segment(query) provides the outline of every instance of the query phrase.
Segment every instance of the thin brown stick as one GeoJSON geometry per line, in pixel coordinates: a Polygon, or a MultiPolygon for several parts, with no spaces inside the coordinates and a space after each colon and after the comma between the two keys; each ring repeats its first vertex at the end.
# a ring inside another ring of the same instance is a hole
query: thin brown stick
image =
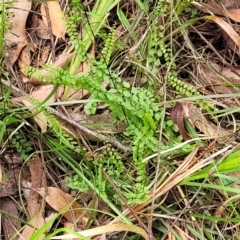
{"type": "MultiPolygon", "coordinates": [[[[47,107],[49,111],[50,111],[55,115],[65,121],[94,138],[98,139],[99,141],[103,141],[111,143],[114,146],[120,150],[125,153],[129,153],[131,152],[131,148],[125,146],[115,139],[111,137],[104,135],[100,133],[95,132],[79,124],[75,121],[70,119],[60,112],[51,107],[47,107]]],[[[27,96],[29,95],[18,88],[14,86],[9,82],[1,79],[1,81],[5,86],[10,87],[12,88],[12,92],[14,96],[19,97],[23,96],[27,96]]]]}

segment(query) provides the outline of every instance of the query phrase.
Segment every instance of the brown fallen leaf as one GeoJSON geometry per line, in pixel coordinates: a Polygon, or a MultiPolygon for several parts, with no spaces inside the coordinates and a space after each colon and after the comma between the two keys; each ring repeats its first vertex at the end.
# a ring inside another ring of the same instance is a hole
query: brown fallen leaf
{"type": "Polygon", "coordinates": [[[203,114],[200,108],[199,108],[195,105],[191,103],[189,103],[189,107],[188,105],[189,110],[187,113],[185,110],[185,116],[189,121],[191,123],[203,133],[204,133],[205,137],[225,137],[233,133],[234,132],[224,130],[219,126],[217,126],[207,119],[203,114]]]}
{"type": "MultiPolygon", "coordinates": [[[[185,131],[184,123],[184,119],[185,113],[183,107],[183,105],[188,105],[188,103],[183,103],[177,102],[171,111],[170,116],[174,123],[178,126],[179,132],[182,136],[185,141],[189,139],[190,138],[186,130],[185,131]]],[[[185,108],[186,110],[186,107],[185,108]]]]}
{"type": "Polygon", "coordinates": [[[29,47],[28,46],[24,46],[22,50],[17,61],[18,61],[18,65],[20,68],[20,70],[26,77],[28,73],[27,71],[27,67],[31,65],[31,52],[29,47]]]}
{"type": "Polygon", "coordinates": [[[27,45],[27,37],[25,28],[26,24],[26,22],[29,12],[31,9],[32,3],[29,1],[22,1],[18,0],[20,1],[14,1],[12,4],[14,5],[10,8],[8,8],[8,12],[12,14],[9,20],[12,24],[11,28],[9,32],[5,33],[4,37],[8,42],[9,43],[5,48],[9,55],[6,59],[7,67],[12,67],[18,58],[21,51],[23,47],[27,45]]]}
{"type": "Polygon", "coordinates": [[[28,203],[28,206],[27,206],[30,217],[32,218],[38,214],[41,210],[42,208],[44,211],[44,203],[40,203],[43,201],[41,201],[38,193],[34,190],[32,189],[43,187],[46,185],[46,177],[44,171],[44,167],[42,163],[42,160],[38,157],[37,157],[30,159],[30,163],[29,166],[31,175],[31,179],[32,187],[30,194],[31,199],[28,203]],[[35,207],[38,206],[39,206],[39,208],[35,207]]]}
{"type": "Polygon", "coordinates": [[[21,226],[21,224],[17,219],[19,215],[18,210],[17,204],[10,198],[8,197],[6,197],[1,199],[1,204],[0,206],[2,211],[4,211],[13,216],[13,217],[12,217],[2,214],[2,219],[1,221],[3,228],[4,235],[5,239],[17,239],[18,234],[17,233],[21,226]],[[14,216],[16,218],[13,218],[14,216]],[[15,238],[14,236],[15,234],[15,238]]]}
{"type": "Polygon", "coordinates": [[[232,66],[232,69],[228,67],[223,67],[213,62],[208,62],[208,66],[204,65],[201,65],[200,68],[201,70],[199,75],[199,79],[202,85],[206,88],[211,88],[214,93],[223,93],[221,94],[230,93],[239,93],[240,78],[239,77],[236,73],[240,74],[240,68],[238,67],[232,66]],[[233,68],[234,72],[232,70],[233,68]]]}
{"type": "MultiPolygon", "coordinates": [[[[32,187],[30,191],[30,198],[28,201],[27,208],[29,215],[30,219],[27,220],[30,222],[33,227],[27,226],[24,229],[19,240],[23,238],[26,239],[30,239],[32,235],[36,232],[36,230],[42,227],[45,223],[45,221],[43,217],[43,213],[45,209],[44,207],[45,205],[43,201],[37,192],[32,189],[37,188],[38,188],[45,185],[46,179],[45,180],[44,168],[42,164],[42,160],[37,157],[30,159],[30,161],[31,183],[32,187]]],[[[43,233],[39,239],[43,239],[45,236],[43,233]]]]}
{"type": "Polygon", "coordinates": [[[76,201],[70,194],[62,192],[60,189],[52,187],[48,187],[47,189],[43,188],[35,189],[45,200],[50,206],[58,212],[61,212],[63,215],[69,222],[78,223],[83,227],[83,230],[85,228],[88,221],[89,215],[89,214],[86,210],[85,211],[83,206],[76,202],[76,201]]]}
{"type": "MultiPolygon", "coordinates": [[[[64,228],[73,230],[77,230],[75,228],[75,224],[71,222],[66,221],[65,223],[64,221],[64,228]]],[[[70,238],[67,240],[74,240],[77,238],[70,238]]],[[[65,234],[65,235],[69,233],[67,232],[63,234],[65,234]]]]}
{"type": "MultiPolygon", "coordinates": [[[[35,98],[39,100],[40,101],[44,101],[47,97],[52,91],[54,88],[55,87],[51,84],[47,85],[44,85],[40,86],[38,90],[32,92],[32,94],[30,96],[35,98]]],[[[62,89],[62,85],[61,85],[55,94],[46,102],[48,103],[52,103],[56,101],[59,97],[59,94],[61,94],[63,90],[62,89]],[[57,92],[60,91],[59,93],[57,92]]],[[[26,97],[22,96],[21,97],[17,97],[12,99],[14,101],[19,103],[23,103],[23,100],[27,100],[26,97]]]]}
{"type": "Polygon", "coordinates": [[[236,22],[240,22],[240,9],[228,9],[227,12],[227,16],[236,22]]]}
{"type": "Polygon", "coordinates": [[[211,20],[218,24],[225,32],[227,35],[228,33],[229,38],[235,43],[238,49],[239,52],[240,50],[240,37],[236,31],[234,30],[232,26],[221,18],[219,17],[213,16],[210,16],[206,17],[206,19],[211,20]]]}
{"type": "Polygon", "coordinates": [[[38,58],[38,62],[35,63],[35,66],[40,67],[38,66],[43,66],[46,62],[48,58],[50,50],[50,45],[45,45],[41,50],[39,60],[38,58]]]}
{"type": "MultiPolygon", "coordinates": [[[[51,84],[52,85],[46,85],[42,86],[37,90],[33,92],[32,93],[30,96],[40,101],[41,102],[45,100],[52,91],[54,88],[55,87],[51,84]]],[[[47,119],[44,113],[42,112],[38,109],[35,108],[31,109],[30,107],[30,110],[33,114],[34,119],[40,128],[43,133],[46,132],[47,128],[47,119]]],[[[34,105],[29,99],[23,96],[21,97],[16,98],[12,99],[16,102],[19,102],[24,104],[26,106],[30,106],[34,105]]],[[[56,95],[60,93],[57,90],[57,93],[52,96],[47,102],[48,103],[50,103],[55,102],[58,96],[56,95]]],[[[60,86],[58,90],[62,92],[62,86],[60,86]]]]}
{"type": "MultiPolygon", "coordinates": [[[[21,233],[19,238],[17,239],[20,240],[24,239],[28,239],[30,240],[33,235],[35,232],[46,224],[45,221],[41,215],[37,216],[34,217],[34,218],[29,221],[29,223],[33,226],[35,227],[33,228],[27,225],[24,229],[22,233],[21,233]]],[[[45,238],[45,234],[42,234],[38,239],[40,240],[45,238]]]]}
{"type": "Polygon", "coordinates": [[[189,136],[184,127],[184,123],[183,118],[185,117],[193,127],[195,127],[202,132],[205,136],[206,137],[221,137],[229,135],[233,133],[231,131],[227,131],[219,127],[218,127],[206,118],[203,114],[200,108],[195,105],[192,103],[179,103],[178,101],[171,112],[171,117],[174,123],[178,126],[180,134],[182,135],[185,141],[189,139],[189,136]]]}
{"type": "Polygon", "coordinates": [[[19,178],[19,174],[21,173],[21,178],[25,179],[28,177],[29,171],[28,167],[23,167],[21,171],[20,170],[19,168],[9,169],[8,169],[1,164],[0,166],[2,178],[0,182],[0,198],[17,194],[18,192],[18,188],[16,180],[17,179],[19,178]]]}
{"type": "Polygon", "coordinates": [[[47,40],[51,38],[49,32],[49,31],[47,27],[44,23],[43,20],[39,19],[39,18],[36,14],[33,20],[33,21],[36,25],[37,26],[33,29],[36,29],[36,35],[38,38],[47,40]]]}
{"type": "Polygon", "coordinates": [[[50,20],[51,28],[53,35],[54,35],[58,38],[60,38],[65,39],[66,29],[66,24],[64,19],[64,15],[61,9],[60,5],[58,1],[54,0],[55,1],[47,1],[46,3],[42,4],[41,3],[41,8],[42,18],[44,22],[44,23],[48,28],[48,21],[50,20]],[[48,14],[46,12],[45,7],[47,7],[49,12],[49,16],[50,18],[51,19],[47,19],[48,14]],[[46,4],[45,6],[43,5],[46,4]]]}
{"type": "Polygon", "coordinates": [[[231,8],[232,9],[226,9],[220,2],[219,4],[213,1],[212,1],[208,3],[201,3],[193,2],[193,5],[198,9],[206,13],[210,13],[212,15],[210,16],[204,17],[209,20],[213,20],[215,22],[220,26],[223,31],[222,30],[222,35],[225,40],[226,44],[226,46],[236,52],[236,45],[238,49],[237,53],[240,54],[240,38],[238,34],[233,28],[231,24],[223,20],[223,18],[215,16],[213,15],[224,16],[231,19],[236,22],[240,22],[240,7],[239,9],[235,9],[231,8]]]}
{"type": "MultiPolygon", "coordinates": [[[[38,99],[40,102],[45,100],[52,91],[54,89],[54,85],[52,84],[47,84],[49,85],[44,85],[39,87],[38,90],[32,92],[31,96],[34,98],[38,99]]],[[[55,102],[57,98],[55,94],[47,101],[47,103],[51,103],[55,102]]]]}
{"type": "MultiPolygon", "coordinates": [[[[47,121],[46,117],[43,112],[42,113],[39,109],[34,108],[30,109],[31,113],[32,111],[33,117],[35,121],[38,125],[40,128],[42,133],[45,133],[47,129],[47,121]]],[[[35,105],[33,103],[26,99],[22,99],[22,103],[26,106],[31,106],[35,105]]]]}
{"type": "Polygon", "coordinates": [[[206,13],[214,14],[215,15],[226,16],[232,20],[236,22],[240,22],[240,8],[235,8],[227,9],[230,7],[226,5],[226,6],[216,3],[218,2],[210,1],[212,2],[204,3],[200,3],[194,2],[192,3],[195,7],[201,11],[205,12],[206,13]]]}
{"type": "MultiPolygon", "coordinates": [[[[44,68],[42,69],[37,71],[36,73],[32,74],[31,78],[27,81],[30,83],[37,84],[46,84],[47,81],[52,82],[51,77],[50,79],[49,75],[50,77],[49,70],[44,68]],[[42,79],[46,80],[43,82],[40,80],[42,79]]],[[[73,55],[72,53],[70,54],[64,54],[64,53],[58,56],[56,61],[50,65],[52,65],[52,67],[63,67],[66,63],[66,62],[71,60],[73,55]]]]}

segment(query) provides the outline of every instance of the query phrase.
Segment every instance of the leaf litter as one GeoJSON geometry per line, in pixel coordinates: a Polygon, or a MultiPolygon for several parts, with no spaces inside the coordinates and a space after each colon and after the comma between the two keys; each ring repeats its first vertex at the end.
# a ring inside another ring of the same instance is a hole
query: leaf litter
{"type": "MultiPolygon", "coordinates": [[[[56,66],[64,67],[73,55],[62,51],[59,55],[50,51],[55,51],[57,42],[66,40],[66,24],[63,13],[58,1],[51,1],[41,5],[40,12],[42,19],[37,14],[32,16],[31,28],[38,39],[37,44],[27,35],[26,24],[32,6],[31,2],[17,2],[8,10],[13,13],[11,31],[5,37],[12,47],[7,48],[8,55],[6,67],[11,68],[16,64],[21,72],[19,82],[31,84],[31,91],[24,89],[30,96],[42,101],[46,98],[53,89],[53,85],[41,82],[33,76],[29,78],[27,67],[34,66],[39,68],[44,79],[49,75],[48,70],[40,68],[46,63],[56,66]],[[56,41],[53,45],[50,41],[54,35],[56,41]]],[[[44,212],[46,203],[69,222],[64,224],[77,231],[83,230],[79,232],[85,236],[93,236],[118,230],[139,232],[145,239],[149,239],[143,228],[133,227],[122,224],[108,224],[88,230],[84,230],[88,223],[90,216],[83,205],[78,203],[75,197],[62,191],[57,187],[50,187],[47,183],[44,166],[40,158],[30,158],[27,172],[31,174],[31,179],[23,180],[26,190],[25,194],[29,216],[28,220],[32,227],[26,226],[18,239],[28,238],[34,234],[35,230],[42,227],[46,222],[44,212]]],[[[238,66],[226,67],[222,62],[209,54],[207,64],[202,64],[197,67],[201,72],[198,78],[201,88],[207,90],[209,94],[239,93],[239,71],[238,66]]],[[[222,37],[228,50],[229,58],[234,54],[239,55],[240,47],[240,40],[239,33],[228,19],[235,21],[236,23],[240,22],[239,15],[240,8],[235,8],[226,4],[219,4],[212,1],[211,3],[194,3],[197,8],[209,15],[205,19],[210,20],[219,26],[220,38],[222,37]]],[[[184,118],[188,119],[193,128],[208,138],[219,136],[226,136],[231,135],[232,131],[226,130],[217,125],[210,119],[205,117],[203,110],[192,103],[178,102],[173,108],[170,114],[184,140],[188,142],[191,138],[185,127],[184,118]]],[[[103,113],[90,116],[85,115],[82,111],[73,113],[71,111],[75,106],[68,107],[62,106],[63,111],[76,121],[80,122],[93,130],[106,132],[121,133],[126,129],[125,124],[119,130],[110,126],[93,126],[100,123],[113,122],[107,110],[103,113]]],[[[190,154],[164,184],[159,184],[156,196],[161,196],[182,180],[204,166],[200,162],[191,168],[187,168],[189,161],[196,156],[190,154]]],[[[10,212],[15,216],[19,215],[16,207],[9,197],[18,192],[15,180],[5,182],[1,180],[2,187],[0,196],[4,203],[2,209],[10,212]]],[[[48,131],[46,116],[38,109],[32,109],[33,117],[43,134],[48,131]]],[[[65,99],[81,100],[88,97],[88,92],[84,90],[77,90],[73,89],[65,99]]],[[[4,233],[8,232],[5,237],[14,235],[13,225],[19,228],[19,222],[12,222],[11,226],[6,224],[7,220],[3,218],[4,233]]],[[[34,104],[25,96],[13,100],[30,107],[34,104]]],[[[61,85],[58,96],[52,96],[47,103],[51,103],[61,100],[64,90],[61,85]]],[[[89,63],[85,62],[79,67],[79,72],[89,72],[89,63]]],[[[174,229],[184,238],[185,234],[178,226],[174,225],[174,229]]],[[[13,174],[9,171],[10,180],[21,174],[18,172],[13,174]]],[[[136,212],[144,209],[144,205],[133,207],[136,212]]],[[[59,237],[62,239],[74,238],[73,234],[59,237]]],[[[238,103],[234,100],[228,101],[228,107],[238,103]]],[[[214,36],[209,42],[214,45],[216,40],[214,36]]],[[[85,141],[93,141],[88,136],[85,141]]],[[[95,56],[95,49],[90,53],[95,56]]],[[[108,88],[108,82],[103,86],[108,88]]],[[[76,109],[82,109],[81,105],[76,109]]],[[[223,211],[217,214],[221,216],[223,211]]],[[[38,239],[44,239],[43,235],[38,239]]],[[[149,199],[145,205],[150,203],[149,199]]]]}

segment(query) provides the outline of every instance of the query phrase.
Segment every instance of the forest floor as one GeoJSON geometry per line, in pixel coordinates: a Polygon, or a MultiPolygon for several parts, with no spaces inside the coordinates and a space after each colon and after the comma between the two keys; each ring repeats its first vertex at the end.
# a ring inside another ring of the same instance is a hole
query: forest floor
{"type": "Polygon", "coordinates": [[[0,57],[1,61],[0,112],[0,239],[130,239],[162,239],[174,240],[197,239],[201,240],[230,239],[240,239],[240,149],[239,144],[240,104],[239,100],[240,84],[240,5],[237,0],[203,1],[176,0],[172,1],[130,0],[54,1],[17,1],[0,3],[0,57]]]}

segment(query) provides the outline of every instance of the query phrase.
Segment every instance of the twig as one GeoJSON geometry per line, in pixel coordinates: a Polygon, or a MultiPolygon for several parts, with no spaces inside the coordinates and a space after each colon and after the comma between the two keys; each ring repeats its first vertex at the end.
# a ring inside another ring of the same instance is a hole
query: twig
{"type": "Polygon", "coordinates": [[[131,149],[123,145],[115,139],[93,131],[79,124],[73,120],[70,119],[61,113],[54,109],[50,107],[48,107],[49,110],[57,116],[63,120],[78,128],[79,129],[84,132],[95,138],[99,139],[101,141],[105,141],[111,143],[111,144],[119,149],[125,153],[130,152],[131,152],[131,149]]]}
{"type": "MultiPolygon", "coordinates": [[[[73,126],[84,132],[92,137],[93,137],[101,141],[105,141],[110,143],[114,146],[120,150],[125,153],[127,153],[131,152],[131,148],[125,146],[115,139],[111,137],[93,131],[77,123],[76,121],[72,120],[64,115],[60,112],[51,107],[47,107],[52,113],[61,119],[67,122],[73,126]]],[[[11,83],[7,81],[1,79],[1,81],[5,86],[10,87],[12,88],[12,92],[14,96],[19,97],[24,96],[28,96],[28,94],[16,87],[11,85],[11,83]]]]}
{"type": "Polygon", "coordinates": [[[193,26],[190,27],[200,36],[200,37],[208,46],[219,58],[225,66],[230,68],[232,72],[238,76],[239,78],[240,76],[239,72],[236,71],[236,69],[234,69],[232,65],[225,60],[214,47],[199,31],[193,26]]]}

